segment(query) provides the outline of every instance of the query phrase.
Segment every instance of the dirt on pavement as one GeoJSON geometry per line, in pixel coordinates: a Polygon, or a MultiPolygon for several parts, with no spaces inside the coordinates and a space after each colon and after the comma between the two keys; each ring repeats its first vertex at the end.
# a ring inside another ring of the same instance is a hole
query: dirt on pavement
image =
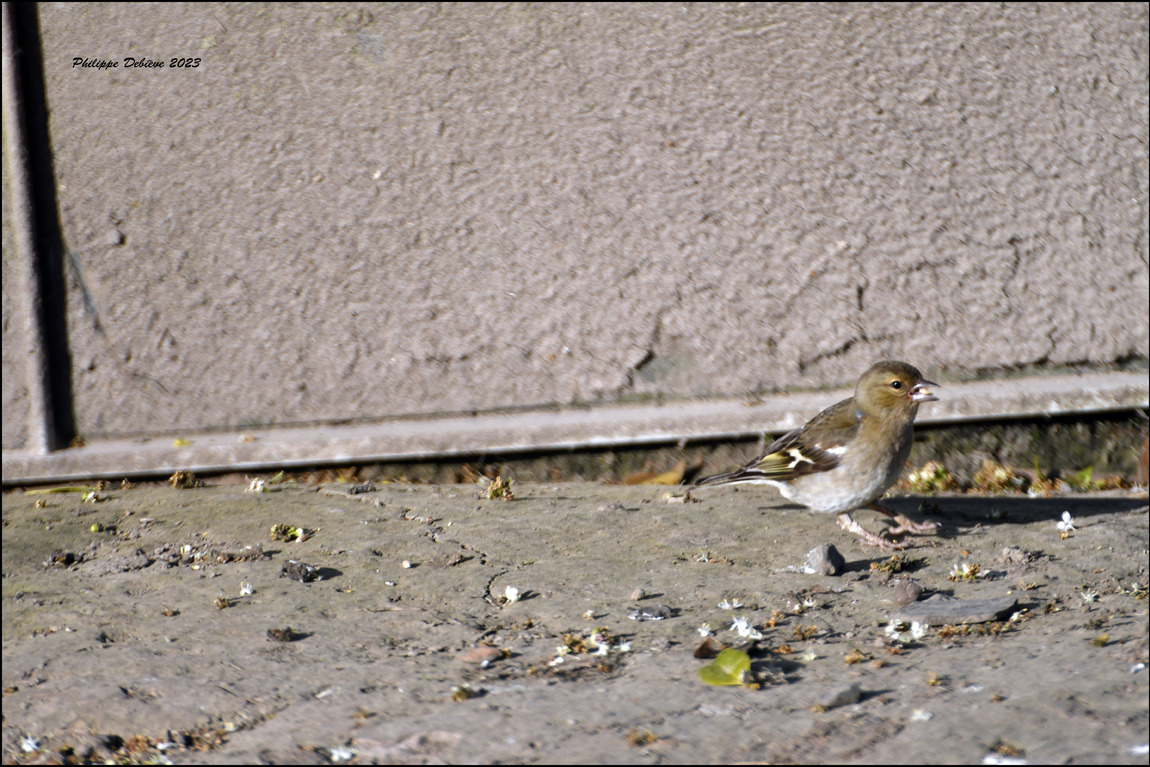
{"type": "MultiPolygon", "coordinates": [[[[912,537],[898,560],[764,488],[715,488],[684,502],[663,488],[570,483],[513,485],[514,500],[489,499],[477,485],[389,485],[352,495],[348,485],[282,486],[278,492],[247,493],[240,487],[115,489],[86,504],[78,494],[3,495],[3,754],[5,763],[120,760],[186,763],[732,762],[1053,763],[1146,764],[1148,738],[1148,517],[1145,491],[1030,499],[1025,496],[894,498],[891,509],[942,523],[938,533],[912,537]],[[907,578],[922,586],[921,600],[940,594],[963,601],[1002,599],[1012,607],[986,622],[889,629],[907,578]],[[744,647],[752,658],[755,686],[710,686],[699,679],[704,626],[714,632],[709,645],[744,647]],[[846,572],[833,576],[802,572],[809,550],[828,542],[844,554],[846,572]],[[745,636],[730,628],[745,616],[745,636]]],[[[869,529],[882,529],[876,516],[864,511],[855,517],[869,529]]]]}

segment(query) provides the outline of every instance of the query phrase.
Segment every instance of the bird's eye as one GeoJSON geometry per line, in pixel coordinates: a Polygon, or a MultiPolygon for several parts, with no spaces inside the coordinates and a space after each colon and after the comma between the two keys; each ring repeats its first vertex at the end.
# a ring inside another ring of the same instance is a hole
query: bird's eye
{"type": "Polygon", "coordinates": [[[896,380],[891,382],[891,387],[896,390],[900,390],[903,386],[902,381],[896,380]]]}

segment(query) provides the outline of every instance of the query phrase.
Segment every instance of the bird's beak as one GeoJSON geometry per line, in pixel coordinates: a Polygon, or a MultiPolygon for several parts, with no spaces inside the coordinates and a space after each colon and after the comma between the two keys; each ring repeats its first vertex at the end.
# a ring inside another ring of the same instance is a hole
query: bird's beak
{"type": "Polygon", "coordinates": [[[924,380],[915,385],[912,389],[911,394],[911,400],[914,402],[921,402],[938,401],[938,399],[934,394],[933,390],[938,384],[924,380]]]}

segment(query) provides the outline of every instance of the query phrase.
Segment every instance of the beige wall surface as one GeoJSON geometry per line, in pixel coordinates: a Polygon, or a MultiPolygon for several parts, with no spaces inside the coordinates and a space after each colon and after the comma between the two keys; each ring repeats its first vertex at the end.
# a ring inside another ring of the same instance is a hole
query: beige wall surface
{"type": "Polygon", "coordinates": [[[19,291],[14,289],[15,275],[19,270],[14,263],[16,256],[8,212],[8,163],[5,155],[3,193],[4,205],[2,235],[2,291],[3,343],[2,407],[3,435],[3,447],[23,446],[27,439],[26,433],[30,428],[29,398],[27,384],[28,372],[24,353],[25,343],[22,321],[25,313],[20,301],[19,291]]]}
{"type": "MultiPolygon", "coordinates": [[[[629,400],[726,395],[848,384],[876,358],[898,357],[935,372],[1146,359],[1148,352],[1148,45],[1146,4],[547,4],[533,5],[311,4],[43,4],[40,17],[51,136],[69,286],[69,327],[77,430],[88,438],[629,400]],[[125,57],[163,62],[163,68],[124,67],[125,57]],[[118,62],[117,68],[74,66],[75,59],[118,62]],[[198,60],[195,68],[171,67],[176,58],[198,60]]],[[[9,285],[10,244],[4,235],[4,447],[21,448],[25,439],[19,329],[9,285]]]]}

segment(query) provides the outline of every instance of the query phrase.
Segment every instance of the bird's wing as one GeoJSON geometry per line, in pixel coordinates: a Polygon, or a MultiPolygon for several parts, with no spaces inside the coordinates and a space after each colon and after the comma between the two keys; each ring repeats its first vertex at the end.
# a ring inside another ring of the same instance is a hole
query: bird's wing
{"type": "Polygon", "coordinates": [[[792,480],[798,477],[832,469],[839,465],[848,447],[859,431],[861,416],[849,398],[821,412],[805,425],[785,434],[773,442],[762,455],[733,472],[706,477],[696,482],[696,485],[792,480]]]}

